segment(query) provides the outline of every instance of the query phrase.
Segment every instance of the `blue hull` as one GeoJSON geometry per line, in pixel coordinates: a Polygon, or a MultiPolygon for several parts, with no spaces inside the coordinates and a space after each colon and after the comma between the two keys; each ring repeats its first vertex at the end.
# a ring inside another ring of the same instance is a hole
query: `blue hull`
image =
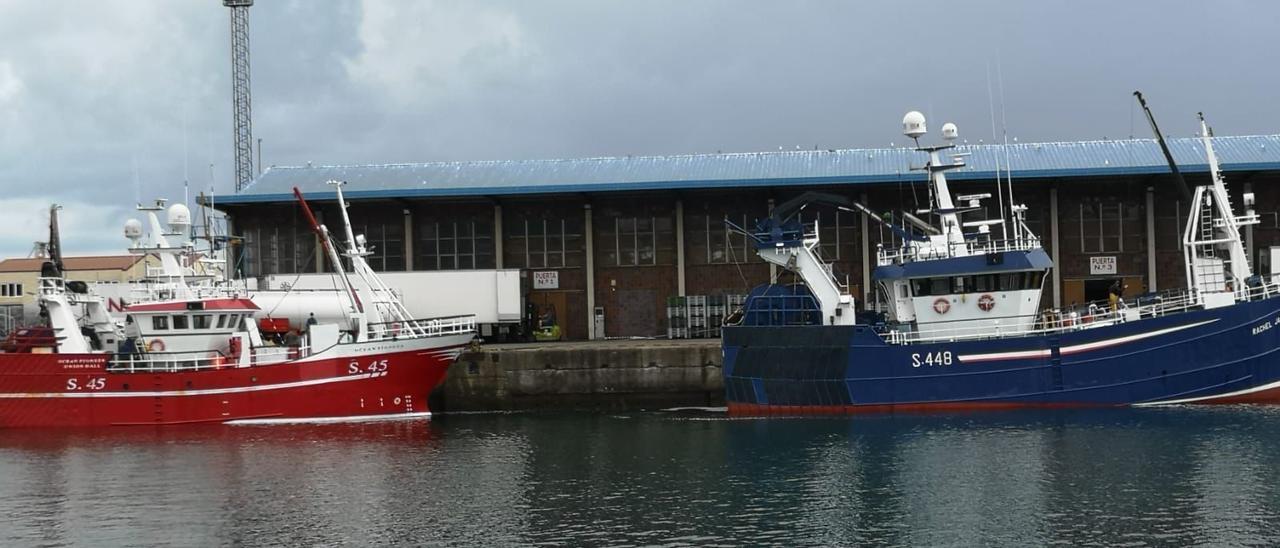
{"type": "Polygon", "coordinates": [[[1101,327],[1044,335],[966,341],[889,345],[869,326],[737,326],[723,328],[725,396],[732,412],[840,413],[906,408],[958,408],[1117,405],[1172,403],[1280,403],[1280,297],[1208,310],[1198,310],[1101,327]]]}

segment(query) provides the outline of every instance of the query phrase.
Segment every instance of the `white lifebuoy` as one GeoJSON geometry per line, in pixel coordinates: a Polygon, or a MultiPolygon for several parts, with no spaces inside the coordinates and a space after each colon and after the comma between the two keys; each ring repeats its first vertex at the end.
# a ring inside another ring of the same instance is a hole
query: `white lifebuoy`
{"type": "Polygon", "coordinates": [[[147,343],[147,352],[163,352],[165,349],[165,343],[160,339],[153,339],[147,343]]]}
{"type": "Polygon", "coordinates": [[[943,298],[939,298],[933,302],[933,308],[936,313],[940,315],[945,314],[949,311],[950,307],[950,303],[947,299],[943,298]]]}

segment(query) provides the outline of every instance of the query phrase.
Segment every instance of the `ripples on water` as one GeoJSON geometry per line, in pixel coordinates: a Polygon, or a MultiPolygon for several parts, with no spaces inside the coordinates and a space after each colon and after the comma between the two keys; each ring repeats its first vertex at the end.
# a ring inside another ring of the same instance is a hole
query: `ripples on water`
{"type": "Polygon", "coordinates": [[[432,422],[339,425],[0,432],[0,545],[414,544],[487,545],[537,544],[680,545],[748,544],[941,546],[1280,545],[1280,409],[1247,407],[887,416],[820,419],[727,419],[719,413],[695,410],[618,415],[512,414],[439,416],[432,422]]]}

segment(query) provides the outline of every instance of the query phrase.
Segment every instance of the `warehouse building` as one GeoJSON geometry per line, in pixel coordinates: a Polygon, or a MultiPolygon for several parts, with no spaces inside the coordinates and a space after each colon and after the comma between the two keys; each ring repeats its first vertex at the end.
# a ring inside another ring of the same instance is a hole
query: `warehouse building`
{"type": "MultiPolygon", "coordinates": [[[[16,327],[30,324],[37,320],[39,312],[38,294],[42,265],[49,259],[44,256],[0,259],[0,336],[5,335],[16,327]]],[[[64,257],[63,264],[65,278],[70,281],[81,281],[99,284],[123,284],[142,279],[146,274],[148,267],[155,268],[159,262],[152,257],[135,254],[124,255],[64,257]]],[[[110,306],[120,307],[118,302],[111,302],[110,306]]]]}
{"type": "MultiPolygon", "coordinates": [[[[249,277],[325,270],[324,256],[296,206],[291,189],[300,188],[332,228],[337,214],[330,180],[344,181],[353,224],[374,247],[373,267],[386,271],[516,268],[522,270],[525,295],[541,310],[553,309],[567,339],[667,336],[667,302],[678,295],[738,295],[759,284],[790,279],[756,257],[750,240],[725,228],[726,219],[744,227],[767,214],[772,206],[808,190],[841,194],[880,210],[918,211],[929,204],[925,173],[910,169],[925,162],[924,154],[905,148],[886,148],[520,161],[486,161],[350,166],[271,167],[239,194],[215,197],[216,207],[229,215],[232,233],[243,238],[233,254],[236,270],[249,277]]],[[[1113,281],[1121,278],[1129,296],[1184,286],[1181,235],[1187,213],[1157,144],[1152,139],[959,146],[968,166],[947,174],[956,194],[992,193],[983,205],[992,217],[997,215],[996,166],[1011,165],[1014,199],[1028,206],[1027,225],[1042,239],[1056,265],[1043,305],[1068,305],[1101,299],[1113,281]]],[[[1270,247],[1280,245],[1280,135],[1219,137],[1213,140],[1239,213],[1245,192],[1255,195],[1261,222],[1246,233],[1256,271],[1271,271],[1270,247]]],[[[827,206],[805,209],[804,220],[819,223],[822,253],[868,307],[875,304],[871,280],[877,245],[893,246],[893,235],[872,220],[827,206]]],[[[1173,154],[1191,186],[1208,182],[1208,168],[1200,139],[1170,139],[1173,154]]]]}

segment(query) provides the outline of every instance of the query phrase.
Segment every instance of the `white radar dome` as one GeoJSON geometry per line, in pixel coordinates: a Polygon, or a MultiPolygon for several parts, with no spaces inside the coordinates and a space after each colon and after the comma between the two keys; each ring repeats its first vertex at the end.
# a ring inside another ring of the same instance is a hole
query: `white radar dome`
{"type": "Polygon", "coordinates": [[[942,125],[941,133],[943,138],[948,141],[954,141],[958,136],[958,127],[953,123],[949,122],[942,125]]]}
{"type": "Polygon", "coordinates": [[[167,223],[174,231],[190,226],[191,222],[190,210],[184,204],[173,204],[167,210],[167,223]]]}
{"type": "Polygon", "coordinates": [[[903,131],[906,136],[916,139],[922,136],[927,132],[926,127],[926,121],[924,115],[918,111],[910,111],[903,117],[903,131]]]}
{"type": "Polygon", "coordinates": [[[142,223],[137,219],[133,219],[131,218],[126,221],[124,225],[124,234],[127,239],[135,242],[142,238],[142,223]]]}

